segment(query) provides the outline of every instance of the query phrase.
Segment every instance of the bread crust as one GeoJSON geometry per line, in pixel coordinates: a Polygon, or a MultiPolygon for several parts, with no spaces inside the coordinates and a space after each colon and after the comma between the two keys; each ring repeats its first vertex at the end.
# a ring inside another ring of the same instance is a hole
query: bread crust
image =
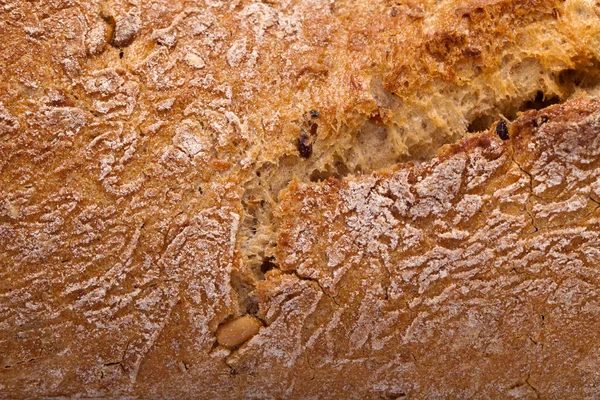
{"type": "Polygon", "coordinates": [[[595,395],[598,336],[596,295],[598,256],[598,100],[600,12],[596,3],[582,0],[306,1],[140,1],[18,0],[0,4],[0,161],[0,397],[279,398],[526,397],[589,397],[595,395]],[[217,343],[217,328],[246,314],[265,325],[247,342],[229,347],[217,343]],[[509,141],[496,136],[497,121],[506,116],[509,141]]]}
{"type": "MultiPolygon", "coordinates": [[[[599,101],[579,101],[525,114],[511,125],[509,141],[498,139],[494,130],[442,149],[436,159],[420,165],[404,165],[360,179],[330,180],[319,185],[294,184],[282,195],[277,253],[284,274],[260,283],[259,290],[268,292],[260,309],[277,316],[270,294],[288,280],[308,280],[315,292],[311,306],[304,309],[307,320],[298,347],[308,349],[305,362],[314,368],[315,396],[324,386],[342,398],[342,387],[348,376],[359,376],[383,393],[404,393],[411,397],[528,397],[594,396],[597,376],[590,370],[599,341],[595,313],[599,235],[598,153],[600,120],[599,101]]],[[[262,364],[272,369],[278,357],[258,353],[258,343],[268,348],[259,338],[240,351],[237,358],[257,368],[262,364]]],[[[297,325],[290,323],[274,329],[287,338],[297,325]]]]}

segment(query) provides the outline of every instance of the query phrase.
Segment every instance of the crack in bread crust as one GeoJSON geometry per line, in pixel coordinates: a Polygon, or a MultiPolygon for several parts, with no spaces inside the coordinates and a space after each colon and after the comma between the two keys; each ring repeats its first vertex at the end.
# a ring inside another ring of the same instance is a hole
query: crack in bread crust
{"type": "MultiPolygon", "coordinates": [[[[600,170],[600,102],[578,101],[526,114],[511,126],[509,141],[503,142],[492,131],[440,150],[439,157],[421,165],[405,165],[363,178],[327,181],[318,185],[294,184],[282,195],[276,256],[282,268],[319,281],[324,290],[335,295],[337,304],[315,297],[311,320],[301,345],[313,368],[319,368],[317,387],[336,387],[328,379],[338,371],[353,374],[352,361],[377,366],[361,373],[373,388],[398,386],[406,393],[426,397],[482,394],[493,396],[510,391],[510,382],[523,382],[516,386],[534,388],[545,396],[587,391],[596,379],[591,371],[562,375],[588,362],[600,344],[597,328],[587,324],[596,317],[600,231],[597,196],[600,170]],[[470,360],[472,371],[461,369],[466,356],[470,360]],[[404,360],[396,360],[391,354],[411,354],[404,360]],[[424,370],[430,375],[425,381],[421,376],[424,370]],[[575,357],[578,346],[586,348],[575,357]],[[390,372],[401,367],[402,375],[390,372]]],[[[261,337],[244,349],[242,360],[260,372],[260,365],[285,365],[285,360],[257,352],[261,337]]],[[[259,290],[266,291],[281,285],[276,276],[259,283],[259,290]]],[[[276,315],[269,296],[265,296],[260,308],[276,315]]],[[[278,330],[286,339],[297,328],[291,323],[278,330]]]]}

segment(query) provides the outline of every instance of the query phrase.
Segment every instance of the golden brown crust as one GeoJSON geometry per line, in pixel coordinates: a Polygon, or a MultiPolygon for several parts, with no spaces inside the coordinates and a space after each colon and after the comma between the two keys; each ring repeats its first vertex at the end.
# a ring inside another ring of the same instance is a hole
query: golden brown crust
{"type": "Polygon", "coordinates": [[[597,102],[582,100],[522,116],[509,127],[510,141],[502,143],[491,133],[469,137],[504,116],[512,120],[521,110],[575,97],[596,97],[600,54],[599,6],[589,1],[452,0],[368,1],[276,0],[137,1],[19,0],[0,3],[0,118],[0,397],[18,398],[48,396],[224,398],[383,397],[454,395],[461,398],[473,393],[557,396],[571,389],[591,394],[595,319],[594,298],[582,288],[594,288],[596,208],[600,189],[590,176],[597,161],[597,102]],[[433,260],[453,264],[451,250],[435,253],[436,246],[458,249],[478,234],[490,259],[475,267],[434,280],[433,260]],[[244,314],[258,315],[267,326],[239,348],[218,346],[217,327],[244,314]],[[501,262],[514,244],[531,250],[513,270],[501,262]],[[504,371],[502,385],[468,374],[475,368],[504,371]],[[487,211],[459,218],[454,209],[485,207],[487,211]],[[469,281],[484,295],[459,295],[469,281]],[[401,271],[403,264],[421,261],[413,275],[401,271]],[[513,230],[503,238],[487,239],[508,224],[513,230]],[[418,203],[390,205],[410,193],[418,203]],[[541,325],[556,324],[544,343],[541,325]],[[558,374],[578,361],[579,374],[558,374]],[[548,321],[540,323],[537,309],[548,308],[548,321]],[[431,191],[446,183],[448,199],[431,191]],[[572,315],[567,312],[589,313],[590,324],[572,315]],[[462,339],[442,344],[443,332],[462,339]],[[414,307],[430,310],[432,321],[414,307]],[[491,254],[499,242],[505,254],[491,254]],[[470,358],[480,364],[460,364],[470,358]]]}
{"type": "MultiPolygon", "coordinates": [[[[493,131],[441,150],[442,156],[419,166],[400,166],[397,170],[358,179],[329,180],[319,185],[294,184],[281,197],[277,257],[287,280],[308,280],[315,292],[303,311],[307,315],[297,347],[303,350],[306,371],[313,367],[314,391],[296,391],[299,397],[319,394],[324,389],[344,398],[346,377],[360,375],[370,394],[406,393],[410,397],[493,397],[541,398],[594,396],[597,377],[591,369],[600,340],[597,321],[598,249],[600,243],[599,196],[600,102],[580,101],[526,114],[511,126],[509,141],[502,142],[493,131]]],[[[242,364],[278,366],[283,369],[288,358],[259,354],[258,338],[238,353],[242,364]]],[[[293,322],[283,322],[281,316],[270,323],[282,342],[299,330],[293,322]]],[[[259,283],[259,291],[282,290],[281,276],[259,283]]],[[[279,315],[284,311],[273,310],[272,293],[261,300],[261,313],[279,315]]]]}

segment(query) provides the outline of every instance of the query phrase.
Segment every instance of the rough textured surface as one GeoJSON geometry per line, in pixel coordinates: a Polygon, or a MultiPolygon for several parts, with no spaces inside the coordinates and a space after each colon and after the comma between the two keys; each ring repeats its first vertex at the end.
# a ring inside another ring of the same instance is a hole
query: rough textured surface
{"type": "Polygon", "coordinates": [[[231,398],[291,398],[596,397],[599,389],[600,335],[598,298],[600,169],[600,104],[596,101],[600,72],[600,4],[590,0],[298,1],[80,1],[76,0],[0,1],[0,322],[0,398],[52,397],[231,398]],[[248,342],[228,348],[217,343],[218,327],[243,315],[253,315],[265,325],[248,342]],[[497,121],[505,116],[509,140],[499,140],[497,121]]]}
{"type": "Polygon", "coordinates": [[[376,394],[402,393],[425,398],[527,398],[596,397],[600,382],[595,365],[600,344],[598,291],[600,266],[600,190],[600,102],[579,102],[526,114],[512,125],[509,141],[502,142],[493,131],[442,149],[438,158],[419,166],[405,165],[361,179],[331,180],[319,185],[294,184],[283,194],[277,252],[283,274],[273,274],[259,284],[262,314],[277,333],[277,343],[294,340],[306,356],[301,362],[294,353],[269,354],[264,334],[253,339],[236,356],[234,366],[251,366],[261,378],[269,373],[260,366],[303,364],[316,389],[305,394],[316,395],[324,388],[342,398],[356,390],[376,394]],[[285,321],[285,306],[272,301],[273,291],[290,291],[305,283],[313,290],[304,289],[305,303],[297,309],[306,316],[302,323],[285,321]],[[364,379],[351,388],[341,386],[352,373],[364,379]]]}

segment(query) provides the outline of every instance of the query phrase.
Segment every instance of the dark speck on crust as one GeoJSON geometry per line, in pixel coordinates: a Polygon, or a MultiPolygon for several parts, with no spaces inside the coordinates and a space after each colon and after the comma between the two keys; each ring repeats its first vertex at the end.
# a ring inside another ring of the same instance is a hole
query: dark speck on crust
{"type": "Polygon", "coordinates": [[[307,133],[303,130],[302,130],[298,139],[297,146],[298,150],[300,154],[303,158],[309,158],[312,154],[312,144],[310,138],[307,133]]]}
{"type": "Polygon", "coordinates": [[[500,120],[497,125],[496,128],[496,132],[499,137],[503,140],[508,140],[509,138],[509,133],[508,128],[505,121],[504,120],[500,120]]]}

